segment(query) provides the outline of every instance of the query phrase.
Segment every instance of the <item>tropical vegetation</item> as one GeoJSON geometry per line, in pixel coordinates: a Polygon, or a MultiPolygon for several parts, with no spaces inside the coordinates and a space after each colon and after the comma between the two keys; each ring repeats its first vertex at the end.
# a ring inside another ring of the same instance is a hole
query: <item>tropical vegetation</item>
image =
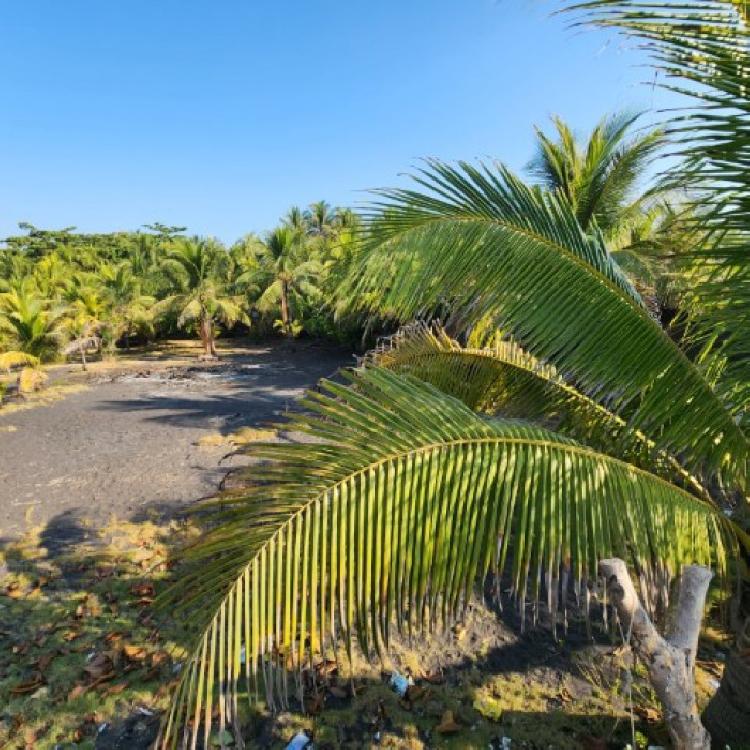
{"type": "Polygon", "coordinates": [[[622,144],[627,118],[605,120],[582,150],[558,122],[559,144],[543,135],[532,173],[541,184],[529,185],[502,165],[426,161],[411,188],[381,190],[365,215],[365,230],[339,289],[340,309],[399,324],[441,318],[444,325],[411,325],[362,361],[362,366],[308,394],[289,427],[308,436],[302,443],[254,445],[249,452],[256,460],[252,486],[210,502],[218,523],[186,556],[195,565],[171,594],[190,618],[209,613],[162,729],[163,747],[210,741],[215,727],[222,744],[242,741],[241,695],[262,692],[269,706],[286,706],[290,689],[304,702],[302,672],[334,644],[384,655],[394,630],[410,633],[447,625],[462,613],[476,585],[491,577],[499,596],[507,582],[522,616],[564,628],[571,601],[588,605],[599,559],[620,556],[639,578],[646,605],[658,613],[672,579],[688,562],[711,566],[724,588],[739,580],[739,604],[732,613],[738,641],[715,707],[705,717],[715,740],[747,741],[748,692],[735,689],[748,645],[747,503],[750,492],[748,253],[750,193],[747,5],[736,0],[642,3],[637,0],[593,0],[577,7],[577,21],[612,28],[643,43],[672,88],[691,98],[689,106],[655,133],[622,144]],[[630,220],[649,203],[632,195],[634,173],[664,140],[679,164],[662,175],[649,196],[679,190],[685,197],[658,222],[657,242],[631,243],[631,254],[657,253],[662,272],[676,280],[670,328],[634,280],[615,259],[624,226],[636,237],[645,227],[630,220]]]}
{"type": "Polygon", "coordinates": [[[107,234],[82,234],[69,227],[61,230],[40,230],[27,223],[20,224],[25,233],[7,239],[0,251],[0,365],[5,368],[58,360],[67,355],[85,359],[87,351],[112,355],[117,348],[128,349],[133,342],[142,344],[170,336],[198,335],[203,345],[203,357],[216,357],[215,337],[222,334],[247,333],[261,337],[278,328],[287,336],[320,335],[351,341],[357,338],[358,322],[334,321],[334,309],[329,303],[338,278],[332,266],[350,252],[358,219],[350,210],[334,209],[323,201],[313,204],[308,212],[294,207],[282,224],[263,238],[250,234],[228,248],[214,238],[184,236],[184,228],[153,224],[136,231],[107,234]]]}

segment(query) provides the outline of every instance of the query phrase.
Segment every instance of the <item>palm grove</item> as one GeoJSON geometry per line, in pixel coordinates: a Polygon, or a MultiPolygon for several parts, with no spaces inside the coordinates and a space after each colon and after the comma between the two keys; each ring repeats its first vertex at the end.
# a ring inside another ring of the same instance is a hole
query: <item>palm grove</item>
{"type": "Polygon", "coordinates": [[[219,333],[243,328],[257,335],[278,331],[289,336],[304,333],[352,338],[357,331],[346,322],[333,327],[333,309],[326,302],[332,295],[338,269],[344,266],[353,246],[357,215],[346,209],[334,210],[322,200],[305,211],[293,207],[280,226],[265,236],[247,235],[228,248],[213,238],[184,236],[184,228],[153,224],[140,231],[108,234],[81,234],[71,228],[52,231],[21,223],[24,234],[8,238],[0,255],[0,368],[32,366],[70,356],[85,362],[87,353],[106,356],[135,342],[143,343],[174,335],[195,335],[201,339],[204,358],[216,357],[215,339],[219,333]]]}
{"type": "MultiPolygon", "coordinates": [[[[192,326],[211,355],[214,329],[243,322],[251,309],[289,336],[304,328],[315,335],[360,320],[367,331],[400,329],[364,358],[361,366],[307,394],[290,425],[310,439],[292,444],[255,444],[248,450],[257,460],[253,484],[205,507],[218,515],[201,542],[185,553],[189,567],[169,596],[183,616],[206,621],[161,730],[163,747],[208,745],[216,728],[220,742],[241,742],[247,714],[242,698],[262,691],[269,706],[285,705],[292,676],[336,643],[371,654],[386,653],[392,629],[411,632],[448,624],[458,617],[479,581],[506,581],[525,620],[564,629],[573,609],[588,609],[600,560],[620,557],[628,563],[649,613],[663,612],[668,584],[688,564],[709,566],[718,586],[735,594],[729,617],[738,637],[720,688],[703,719],[716,741],[748,741],[747,653],[750,635],[747,574],[750,449],[748,429],[750,179],[747,10],[739,0],[644,3],[625,0],[596,0],[577,7],[578,22],[609,27],[645,45],[668,86],[691,97],[691,107],[656,131],[646,131],[629,115],[606,117],[582,140],[561,119],[539,132],[525,181],[501,165],[426,161],[408,188],[379,191],[360,221],[347,212],[333,220],[323,204],[304,215],[297,210],[261,242],[251,237],[225,251],[212,242],[174,238],[166,227],[154,237],[132,236],[132,255],[108,259],[112,279],[122,261],[159,269],[121,297],[117,340],[148,326],[192,326]],[[644,168],[662,153],[677,154],[679,163],[644,188],[644,168]]],[[[2,307],[4,347],[42,357],[55,346],[58,327],[95,313],[83,294],[96,263],[56,283],[54,266],[75,263],[62,247],[49,254],[11,253],[2,307]],[[13,306],[42,317],[31,344],[22,345],[13,306]]],[[[677,746],[705,748],[709,741],[692,705],[669,726],[677,746]]]]}

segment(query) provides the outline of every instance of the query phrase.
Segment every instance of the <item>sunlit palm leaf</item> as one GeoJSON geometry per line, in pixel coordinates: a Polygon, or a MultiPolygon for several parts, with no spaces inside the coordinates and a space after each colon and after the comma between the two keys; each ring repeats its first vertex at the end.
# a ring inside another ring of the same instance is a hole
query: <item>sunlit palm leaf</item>
{"type": "Polygon", "coordinates": [[[513,422],[484,420],[460,402],[419,381],[374,367],[352,375],[353,387],[324,383],[324,393],[309,393],[303,405],[318,416],[299,414],[291,425],[311,438],[313,443],[258,445],[249,452],[264,461],[255,468],[257,482],[242,496],[224,498],[221,527],[207,537],[193,555],[200,564],[172,595],[193,613],[214,612],[185,671],[163,731],[162,747],[175,747],[179,741],[208,735],[212,728],[236,727],[239,683],[246,680],[248,693],[259,680],[271,705],[285,704],[286,670],[300,670],[327,645],[342,639],[351,651],[355,639],[368,655],[387,644],[391,622],[411,629],[450,622],[462,609],[475,584],[489,572],[508,570],[519,606],[544,597],[555,612],[560,588],[588,592],[585,581],[595,573],[598,557],[616,555],[628,558],[645,577],[693,562],[715,565],[721,577],[737,543],[728,521],[703,501],[653,475],[540,428],[513,422]]]}
{"type": "Polygon", "coordinates": [[[573,6],[581,22],[616,30],[642,43],[663,76],[662,85],[686,96],[686,108],[680,113],[671,112],[664,128],[673,145],[671,151],[683,157],[667,176],[673,184],[692,187],[698,209],[696,219],[707,232],[701,251],[694,257],[697,267],[688,296],[691,342],[704,347],[703,361],[717,388],[724,391],[737,419],[747,424],[750,419],[750,340],[748,324],[750,317],[750,85],[750,33],[747,0],[663,0],[654,3],[635,0],[594,0],[573,6]]]}
{"type": "Polygon", "coordinates": [[[702,497],[710,499],[708,491],[697,479],[684,470],[677,458],[657,449],[654,440],[640,432],[630,430],[626,421],[563,380],[553,366],[542,364],[512,341],[497,340],[492,348],[463,347],[436,325],[431,329],[422,324],[415,324],[382,341],[378,347],[367,355],[364,362],[416,377],[459,399],[472,409],[492,414],[551,422],[555,430],[600,450],[615,455],[685,487],[702,497]]]}
{"type": "Polygon", "coordinates": [[[10,370],[16,367],[26,366],[37,367],[40,363],[39,358],[27,353],[18,351],[8,351],[10,352],[0,353],[0,369],[10,370]]]}
{"type": "Polygon", "coordinates": [[[747,479],[750,445],[747,438],[703,376],[648,313],[599,238],[584,234],[566,203],[522,184],[504,169],[476,168],[463,164],[456,167],[432,161],[416,178],[423,190],[385,190],[370,223],[372,238],[361,253],[351,291],[353,299],[372,299],[377,309],[408,321],[448,300],[455,316],[465,326],[490,319],[511,333],[531,354],[555,365],[567,379],[573,378],[587,392],[616,412],[630,408],[629,427],[658,436],[659,448],[683,455],[689,471],[720,470],[726,479],[743,484],[747,479]],[[398,260],[388,286],[382,279],[398,260]],[[380,284],[379,295],[367,297],[380,284]]]}

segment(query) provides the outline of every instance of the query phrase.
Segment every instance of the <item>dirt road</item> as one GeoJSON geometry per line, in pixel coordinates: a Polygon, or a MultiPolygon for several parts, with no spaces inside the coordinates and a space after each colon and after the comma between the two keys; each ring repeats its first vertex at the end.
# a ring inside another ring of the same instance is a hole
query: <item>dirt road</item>
{"type": "Polygon", "coordinates": [[[50,543],[75,543],[70,535],[91,535],[112,517],[138,520],[152,513],[167,513],[214,492],[228,468],[220,462],[228,446],[199,447],[198,440],[213,433],[229,434],[244,426],[257,426],[277,419],[305,389],[353,360],[344,352],[313,345],[298,345],[292,350],[281,346],[252,349],[214,365],[137,372],[93,384],[88,388],[47,406],[0,415],[0,539],[13,539],[29,527],[43,523],[50,543]]]}

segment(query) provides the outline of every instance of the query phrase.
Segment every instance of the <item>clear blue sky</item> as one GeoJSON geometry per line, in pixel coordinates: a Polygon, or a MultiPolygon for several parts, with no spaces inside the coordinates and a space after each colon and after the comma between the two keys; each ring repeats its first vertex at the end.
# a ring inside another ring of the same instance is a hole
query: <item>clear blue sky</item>
{"type": "Polygon", "coordinates": [[[642,109],[663,104],[663,94],[641,84],[649,75],[636,52],[597,32],[570,31],[564,18],[549,16],[556,2],[541,0],[131,0],[11,0],[0,5],[0,151],[0,236],[7,236],[21,219],[49,229],[72,224],[85,231],[128,229],[153,221],[187,225],[192,232],[215,235],[229,242],[248,231],[265,231],[294,203],[304,205],[321,198],[338,205],[353,205],[365,198],[364,189],[394,184],[421,155],[456,159],[495,156],[520,170],[531,154],[533,123],[544,124],[551,113],[560,113],[577,128],[587,129],[604,113],[624,107],[642,109]]]}

